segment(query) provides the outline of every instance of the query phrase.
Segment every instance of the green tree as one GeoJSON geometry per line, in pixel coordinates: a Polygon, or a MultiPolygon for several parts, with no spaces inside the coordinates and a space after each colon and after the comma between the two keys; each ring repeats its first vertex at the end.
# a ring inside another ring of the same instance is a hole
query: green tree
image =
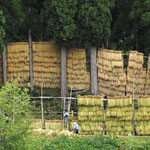
{"type": "MultiPolygon", "coordinates": [[[[46,19],[46,23],[43,24],[46,29],[47,34],[45,34],[48,39],[53,40],[62,45],[61,54],[62,58],[61,65],[63,69],[61,70],[62,76],[61,74],[61,79],[62,81],[67,78],[64,75],[66,71],[65,67],[66,61],[64,61],[66,56],[65,50],[64,46],[74,46],[79,47],[79,45],[85,48],[85,47],[90,46],[94,46],[95,47],[91,49],[91,70],[92,76],[91,74],[92,79],[96,77],[97,73],[96,66],[96,46],[100,46],[101,45],[107,41],[110,35],[110,31],[111,15],[110,8],[115,0],[110,0],[109,2],[106,0],[83,0],[81,1],[77,0],[71,1],[73,0],[46,0],[44,4],[44,8],[42,13],[43,19],[43,23],[46,19]]],[[[91,93],[98,94],[98,90],[97,79],[94,79],[92,83],[93,83],[95,90],[91,93]]],[[[60,88],[63,89],[63,86],[67,83],[63,82],[61,82],[62,87],[60,88]]],[[[63,96],[66,94],[60,94],[63,96]]],[[[65,91],[65,89],[61,91],[65,91]]]]}
{"type": "Polygon", "coordinates": [[[78,22],[78,30],[80,33],[81,45],[84,45],[84,47],[89,47],[90,53],[91,51],[90,57],[91,55],[91,93],[97,95],[98,93],[98,85],[97,68],[96,66],[97,62],[96,57],[97,59],[96,51],[96,47],[104,45],[109,38],[111,32],[110,27],[112,18],[110,10],[111,5],[112,7],[113,1],[113,0],[108,1],[106,0],[81,0],[83,1],[79,1],[78,22]]]}
{"type": "Polygon", "coordinates": [[[41,9],[43,8],[43,4],[44,0],[22,0],[22,8],[24,15],[24,19],[23,24],[21,29],[20,29],[22,33],[23,33],[26,40],[28,39],[28,33],[29,29],[31,30],[32,38],[35,41],[41,41],[42,39],[42,31],[41,24],[42,26],[41,21],[41,9]]]}
{"type": "Polygon", "coordinates": [[[144,0],[129,0],[123,1],[125,0],[120,0],[115,2],[115,6],[112,10],[112,14],[113,18],[111,29],[112,27],[111,42],[110,48],[114,49],[131,50],[129,49],[136,50],[146,53],[144,54],[148,54],[148,51],[150,48],[149,44],[150,40],[149,35],[150,31],[149,27],[150,23],[150,1],[148,0],[142,1],[144,0]]]}
{"type": "Polygon", "coordinates": [[[77,3],[78,5],[77,0],[45,0],[44,7],[42,12],[43,20],[42,22],[47,22],[42,25],[46,26],[46,32],[47,40],[52,40],[54,41],[61,46],[61,95],[62,97],[66,96],[67,91],[66,72],[66,46],[70,46],[73,45],[73,41],[77,27],[76,28],[75,18],[78,10],[77,3]]]}
{"type": "Polygon", "coordinates": [[[0,48],[1,50],[5,50],[5,46],[4,42],[5,36],[5,32],[3,27],[6,21],[5,20],[5,16],[4,18],[3,12],[4,11],[0,10],[0,48]]]}
{"type": "Polygon", "coordinates": [[[20,30],[22,27],[23,22],[24,18],[24,14],[22,10],[21,0],[1,0],[0,3],[0,8],[3,12],[6,20],[6,23],[4,27],[6,34],[6,40],[9,41],[19,41],[24,40],[22,36],[22,32],[21,34],[20,30]]]}
{"type": "Polygon", "coordinates": [[[4,28],[6,32],[6,40],[9,42],[28,41],[28,33],[29,27],[32,31],[32,39],[36,41],[42,40],[41,39],[41,16],[40,18],[41,9],[43,6],[43,4],[44,0],[1,0],[0,3],[0,9],[3,10],[4,15],[6,20],[6,24],[5,24],[4,28]]]}
{"type": "Polygon", "coordinates": [[[21,89],[17,87],[17,81],[12,82],[14,83],[7,83],[5,87],[2,87],[1,91],[0,89],[0,149],[10,149],[14,150],[19,149],[25,149],[25,137],[29,134],[28,131],[30,124],[29,116],[27,112],[29,111],[30,107],[29,103],[29,99],[28,90],[26,89],[21,89]]]}
{"type": "Polygon", "coordinates": [[[108,40],[111,32],[110,27],[112,19],[110,8],[112,6],[113,2],[112,0],[109,1],[105,0],[81,0],[83,1],[79,1],[79,5],[78,22],[78,30],[80,31],[80,35],[82,39],[82,45],[89,46],[89,45],[100,46],[105,43],[106,40],[108,40]]]}
{"type": "Polygon", "coordinates": [[[72,44],[72,39],[74,38],[74,34],[76,31],[76,26],[75,19],[77,12],[78,8],[77,7],[77,0],[71,1],[73,0],[45,0],[43,11],[42,10],[43,22],[47,22],[46,30],[48,39],[51,40],[55,41],[60,44],[70,45],[71,42],[72,44]]]}
{"type": "Polygon", "coordinates": [[[150,47],[149,45],[150,39],[149,35],[150,31],[150,1],[148,0],[140,0],[138,1],[134,0],[131,10],[129,14],[130,19],[133,21],[132,28],[133,33],[134,37],[134,48],[146,54],[150,53],[149,52],[150,47]]]}
{"type": "Polygon", "coordinates": [[[109,48],[112,49],[124,49],[126,50],[131,49],[131,45],[133,48],[132,42],[133,44],[133,34],[131,34],[132,28],[132,21],[129,17],[129,15],[131,8],[133,4],[133,0],[129,0],[123,1],[125,0],[118,0],[120,1],[115,1],[115,8],[114,6],[111,10],[113,21],[112,19],[111,30],[111,35],[109,48]]]}

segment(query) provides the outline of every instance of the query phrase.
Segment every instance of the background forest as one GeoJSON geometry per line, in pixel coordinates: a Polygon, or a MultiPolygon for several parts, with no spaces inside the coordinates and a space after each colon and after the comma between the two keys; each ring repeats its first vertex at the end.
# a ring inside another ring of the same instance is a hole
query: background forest
{"type": "Polygon", "coordinates": [[[150,0],[107,0],[42,0],[0,0],[0,44],[3,50],[4,48],[4,43],[13,42],[28,41],[28,33],[31,29],[32,41],[54,41],[58,43],[64,43],[68,46],[85,48],[89,45],[96,45],[101,47],[105,47],[110,49],[125,50],[137,50],[144,53],[146,55],[148,55],[150,47],[150,27],[150,0]]]}

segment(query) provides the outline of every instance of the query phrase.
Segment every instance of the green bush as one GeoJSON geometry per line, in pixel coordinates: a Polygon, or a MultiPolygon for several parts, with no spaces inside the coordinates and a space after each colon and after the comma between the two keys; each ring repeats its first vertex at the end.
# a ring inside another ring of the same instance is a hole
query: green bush
{"type": "Polygon", "coordinates": [[[44,145],[43,149],[46,150],[56,149],[67,150],[100,150],[98,149],[105,150],[117,150],[121,149],[121,142],[116,137],[112,137],[96,136],[84,137],[80,137],[76,136],[78,137],[57,137],[57,138],[52,140],[48,140],[44,145]]]}
{"type": "Polygon", "coordinates": [[[29,103],[31,102],[29,100],[28,89],[22,89],[17,87],[17,81],[12,82],[14,83],[6,83],[6,86],[2,87],[2,88],[0,91],[0,107],[1,111],[0,116],[0,150],[6,149],[9,150],[18,150],[25,149],[26,143],[26,136],[30,134],[29,133],[28,131],[30,126],[31,120],[30,118],[29,120],[29,115],[27,112],[29,111],[30,107],[29,103]]]}
{"type": "Polygon", "coordinates": [[[124,141],[122,143],[122,148],[123,146],[125,150],[150,150],[150,141],[144,141],[141,136],[141,141],[135,141],[137,140],[133,141],[128,141],[130,140],[124,141]]]}
{"type": "Polygon", "coordinates": [[[121,139],[116,137],[100,136],[101,135],[93,136],[81,136],[75,135],[77,136],[70,137],[66,136],[56,137],[45,137],[27,136],[24,140],[26,141],[24,146],[23,149],[26,150],[56,150],[54,149],[61,150],[149,150],[150,148],[150,142],[148,137],[147,140],[146,140],[141,137],[139,137],[139,140],[133,139],[135,140],[129,139],[128,139],[125,137],[120,137],[124,139],[122,140],[118,140],[121,139]]]}

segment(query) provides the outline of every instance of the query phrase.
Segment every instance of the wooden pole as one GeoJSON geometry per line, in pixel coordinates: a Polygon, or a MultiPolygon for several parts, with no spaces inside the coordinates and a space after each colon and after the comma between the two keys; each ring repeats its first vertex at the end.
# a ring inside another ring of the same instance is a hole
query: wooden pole
{"type": "MultiPolygon", "coordinates": [[[[61,97],[66,97],[67,91],[67,80],[66,79],[67,75],[66,71],[67,73],[66,68],[66,47],[63,45],[61,48],[61,97]]],[[[62,107],[63,105],[63,101],[65,99],[61,99],[63,100],[60,102],[62,102],[62,107]]]]}
{"type": "Polygon", "coordinates": [[[105,135],[105,112],[104,107],[106,99],[103,98],[102,100],[103,108],[103,129],[102,134],[105,135]]]}
{"type": "Polygon", "coordinates": [[[134,84],[134,80],[133,83],[133,88],[132,86],[133,92],[132,102],[133,108],[132,119],[132,123],[133,131],[132,135],[135,136],[135,122],[134,118],[135,114],[135,102],[134,89],[135,89],[134,84]]]}
{"type": "Polygon", "coordinates": [[[91,54],[91,93],[94,95],[98,95],[98,79],[97,64],[97,52],[96,47],[94,47],[90,46],[91,54]]]}
{"type": "MultiPolygon", "coordinates": [[[[41,106],[42,118],[42,129],[45,129],[45,125],[44,114],[43,102],[43,98],[41,98],[41,106]]],[[[43,87],[41,87],[41,97],[43,97],[43,87]]]]}
{"type": "MultiPolygon", "coordinates": [[[[70,114],[71,103],[71,99],[68,99],[68,113],[70,114]]],[[[69,121],[69,131],[71,131],[71,128],[70,117],[68,121],[69,121]]],[[[71,85],[70,98],[72,97],[72,87],[71,85]]]]}
{"type": "Polygon", "coordinates": [[[30,82],[31,86],[30,90],[33,91],[33,57],[32,44],[31,31],[29,28],[29,58],[30,62],[29,60],[30,68],[30,82]]]}
{"type": "Polygon", "coordinates": [[[133,98],[134,100],[134,94],[135,96],[134,92],[135,88],[134,81],[133,82],[133,87],[132,88],[133,92],[133,96],[132,94],[133,98]]]}
{"type": "Polygon", "coordinates": [[[70,113],[71,103],[72,91],[72,87],[71,85],[70,97],[68,100],[68,113],[70,113]]]}
{"type": "Polygon", "coordinates": [[[65,111],[65,105],[66,99],[64,97],[63,102],[63,131],[65,127],[65,121],[64,117],[65,111]]]}
{"type": "Polygon", "coordinates": [[[3,72],[3,81],[4,87],[6,84],[6,79],[7,81],[6,77],[7,79],[6,74],[6,51],[4,49],[2,54],[2,58],[3,72]]]}

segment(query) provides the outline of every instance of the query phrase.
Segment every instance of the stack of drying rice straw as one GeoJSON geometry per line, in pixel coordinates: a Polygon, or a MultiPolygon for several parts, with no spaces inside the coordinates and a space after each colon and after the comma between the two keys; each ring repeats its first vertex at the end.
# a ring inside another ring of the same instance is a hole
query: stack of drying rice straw
{"type": "Polygon", "coordinates": [[[102,133],[103,125],[103,120],[102,105],[102,101],[100,96],[78,96],[78,120],[80,129],[80,133],[83,134],[89,135],[96,134],[100,134],[102,133]]]}
{"type": "Polygon", "coordinates": [[[123,68],[123,60],[122,56],[121,51],[108,50],[104,49],[99,49],[98,52],[98,58],[97,62],[98,70],[98,74],[99,90],[100,94],[113,95],[118,95],[123,96],[125,95],[126,79],[126,74],[123,68]]]}
{"type": "Polygon", "coordinates": [[[134,88],[135,86],[134,91],[135,95],[143,95],[145,94],[145,90],[146,76],[146,69],[143,69],[143,65],[144,61],[143,57],[143,53],[140,53],[136,51],[130,51],[128,66],[127,71],[127,87],[126,89],[127,95],[132,95],[133,91],[133,81],[134,83],[134,88]]]}
{"type": "Polygon", "coordinates": [[[21,42],[17,43],[9,43],[7,49],[8,49],[7,58],[7,77],[8,81],[12,82],[13,81],[18,77],[20,77],[19,84],[18,86],[23,87],[27,86],[27,84],[29,81],[29,50],[28,43],[26,42],[21,42]]]}
{"type": "Polygon", "coordinates": [[[146,81],[145,90],[145,95],[150,95],[150,54],[149,54],[147,68],[146,81]]]}
{"type": "Polygon", "coordinates": [[[133,111],[132,102],[132,98],[128,97],[108,97],[108,105],[106,114],[105,118],[106,134],[109,135],[126,135],[131,134],[133,130],[132,123],[132,109],[133,111]]]}
{"type": "Polygon", "coordinates": [[[78,120],[81,134],[90,134],[88,135],[97,134],[101,134],[103,130],[103,120],[104,122],[106,135],[122,135],[127,136],[128,134],[132,134],[133,130],[133,121],[135,122],[135,126],[136,134],[139,135],[150,135],[150,97],[146,96],[142,96],[138,97],[138,102],[135,108],[133,108],[133,106],[132,97],[130,96],[118,97],[120,96],[113,97],[109,97],[108,95],[108,102],[106,110],[103,112],[102,107],[103,109],[102,97],[98,96],[78,96],[78,120]],[[134,118],[133,115],[133,109],[134,111],[134,118]]]}
{"type": "Polygon", "coordinates": [[[142,97],[138,97],[138,108],[135,112],[135,118],[134,116],[135,121],[136,131],[137,135],[150,135],[150,97],[146,96],[140,96],[142,97]]]}
{"type": "Polygon", "coordinates": [[[86,59],[85,50],[81,49],[71,49],[67,51],[67,84],[68,88],[79,89],[89,89],[90,87],[90,75],[88,71],[87,73],[86,66],[86,59]]]}
{"type": "Polygon", "coordinates": [[[51,88],[59,88],[60,86],[60,50],[58,46],[54,43],[44,42],[33,42],[33,70],[34,82],[34,86],[38,87],[51,88]]]}

